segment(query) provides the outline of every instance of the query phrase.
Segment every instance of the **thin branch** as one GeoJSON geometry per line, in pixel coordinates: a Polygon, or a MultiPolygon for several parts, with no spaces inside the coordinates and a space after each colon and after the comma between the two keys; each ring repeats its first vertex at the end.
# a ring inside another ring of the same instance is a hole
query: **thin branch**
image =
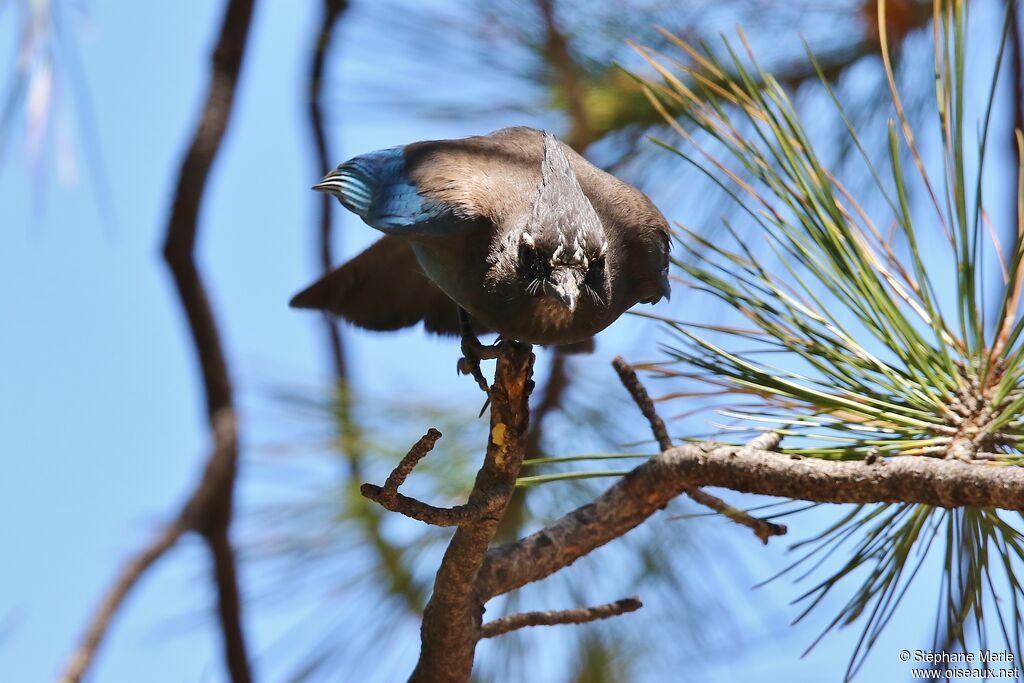
{"type": "Polygon", "coordinates": [[[625,388],[626,388],[648,422],[661,451],[669,450],[673,445],[663,419],[659,416],[649,395],[637,376],[635,371],[620,355],[613,359],[612,364],[625,388]]]}
{"type": "Polygon", "coordinates": [[[59,683],[76,683],[81,680],[93,660],[101,642],[119,608],[128,594],[150,567],[172,547],[187,529],[179,518],[165,527],[151,543],[126,563],[120,575],[102,600],[78,646],[70,658],[63,673],[59,679],[59,683]]]}
{"type": "Polygon", "coordinates": [[[218,611],[223,639],[224,658],[232,681],[246,681],[251,680],[241,617],[241,604],[236,573],[236,560],[234,550],[230,542],[228,530],[229,519],[225,519],[215,532],[204,536],[213,560],[215,581],[218,588],[218,611]]]}
{"type": "MultiPolygon", "coordinates": [[[[622,357],[616,357],[613,361],[613,365],[622,382],[648,421],[655,438],[661,450],[666,451],[672,448],[672,442],[664,422],[657,412],[651,398],[632,367],[622,357]]],[[[698,489],[684,491],[694,501],[725,516],[736,523],[750,528],[765,545],[771,536],[784,535],[787,531],[787,527],[754,517],[731,506],[723,500],[698,489]]],[[[775,437],[774,442],[759,447],[770,449],[778,445],[779,438],[775,437]]]]}
{"type": "Polygon", "coordinates": [[[389,511],[396,512],[415,520],[435,526],[444,527],[457,527],[471,523],[493,513],[502,502],[499,498],[493,497],[483,499],[477,504],[466,504],[449,507],[437,507],[401,494],[388,495],[384,488],[369,484],[363,484],[360,488],[361,495],[376,502],[389,511]]]}
{"type": "Polygon", "coordinates": [[[723,500],[700,489],[687,490],[686,495],[696,502],[724,516],[737,524],[750,528],[763,544],[767,544],[770,537],[785,535],[789,529],[784,525],[778,524],[752,516],[732,506],[723,500]]]}
{"type": "MultiPolygon", "coordinates": [[[[339,20],[348,7],[348,0],[324,0],[322,16],[310,61],[308,111],[313,138],[318,173],[326,173],[332,166],[327,139],[324,129],[323,92],[327,55],[333,40],[334,30],[339,20]]],[[[332,231],[332,199],[329,195],[321,193],[316,196],[319,206],[318,253],[319,264],[323,273],[329,272],[334,265],[331,245],[332,231]]],[[[339,382],[345,382],[347,378],[347,369],[341,334],[336,323],[325,315],[324,324],[328,339],[328,346],[335,374],[339,382]]]]}
{"type": "Polygon", "coordinates": [[[470,680],[475,649],[481,635],[483,602],[477,586],[477,576],[506,507],[515,490],[515,484],[524,456],[529,423],[529,396],[533,389],[532,374],[534,359],[530,346],[504,340],[500,344],[495,377],[490,392],[491,405],[490,436],[484,462],[477,476],[467,505],[479,507],[494,504],[493,511],[472,522],[459,526],[447,549],[435,579],[433,594],[424,611],[421,633],[421,649],[419,659],[410,679],[412,683],[460,683],[470,680]]]}
{"type": "Polygon", "coordinates": [[[255,0],[229,0],[212,57],[210,84],[205,102],[193,139],[182,162],[165,237],[164,255],[173,276],[200,366],[213,446],[202,477],[176,518],[151,545],[127,565],[104,600],[60,680],[67,683],[77,683],[87,671],[115,613],[134,584],[188,530],[195,530],[205,537],[213,560],[226,665],[234,683],[249,683],[251,676],[242,630],[234,555],[228,541],[238,454],[237,424],[231,383],[216,321],[194,259],[199,212],[208,176],[228,124],[249,33],[255,0]]]}
{"type": "Polygon", "coordinates": [[[432,450],[437,441],[443,435],[436,429],[431,428],[409,451],[403,458],[387,479],[383,488],[383,492],[395,492],[405,481],[407,477],[423,457],[432,450]]]}
{"type": "Polygon", "coordinates": [[[482,625],[482,638],[491,638],[526,627],[571,624],[580,624],[609,618],[638,610],[643,606],[639,598],[633,597],[594,607],[555,611],[540,611],[515,614],[500,618],[482,625]]]}
{"type": "Polygon", "coordinates": [[[379,504],[386,509],[429,524],[442,527],[459,526],[479,520],[483,516],[494,512],[497,506],[504,502],[498,496],[487,496],[475,502],[448,508],[436,507],[398,493],[398,489],[422,458],[431,451],[441,434],[438,430],[432,428],[415,444],[388,477],[383,487],[365,483],[359,489],[363,496],[379,504]]]}
{"type": "MultiPolygon", "coordinates": [[[[1011,159],[1016,158],[1018,153],[1017,148],[1016,130],[1024,131],[1024,50],[1022,46],[1020,23],[1016,0],[1007,0],[1010,24],[1009,49],[1011,88],[1011,105],[1012,111],[1011,126],[1008,143],[1011,148],[1011,159]]],[[[1018,228],[1021,218],[1017,216],[1018,206],[1017,195],[1019,183],[1019,164],[1011,163],[1013,171],[1010,175],[1010,196],[1013,215],[1017,220],[1007,223],[1009,236],[1005,243],[1009,254],[1014,254],[1019,239],[1018,228]]]]}

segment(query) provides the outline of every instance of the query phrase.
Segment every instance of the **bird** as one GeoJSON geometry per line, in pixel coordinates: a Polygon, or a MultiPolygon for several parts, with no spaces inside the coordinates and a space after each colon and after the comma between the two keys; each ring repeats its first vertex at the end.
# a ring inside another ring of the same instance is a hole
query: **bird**
{"type": "Polygon", "coordinates": [[[670,231],[665,217],[643,192],[598,168],[547,131],[515,126],[479,136],[417,142],[358,155],[329,172],[313,189],[336,196],[342,205],[385,236],[293,297],[291,307],[326,311],[366,330],[394,330],[422,323],[429,333],[462,335],[460,371],[472,374],[486,391],[478,365],[485,352],[475,335],[489,332],[524,343],[562,347],[583,346],[637,303],[653,304],[672,295],[668,278],[670,231]]]}

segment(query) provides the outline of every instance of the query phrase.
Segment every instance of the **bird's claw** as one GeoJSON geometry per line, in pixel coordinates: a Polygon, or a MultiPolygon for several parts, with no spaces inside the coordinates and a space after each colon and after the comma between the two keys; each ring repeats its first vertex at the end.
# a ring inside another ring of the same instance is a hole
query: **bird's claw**
{"type": "Polygon", "coordinates": [[[463,335],[461,348],[463,355],[458,361],[457,368],[459,374],[472,376],[483,391],[489,394],[489,386],[481,370],[480,364],[481,360],[491,360],[497,358],[498,348],[497,342],[492,346],[481,344],[473,335],[463,335]]]}

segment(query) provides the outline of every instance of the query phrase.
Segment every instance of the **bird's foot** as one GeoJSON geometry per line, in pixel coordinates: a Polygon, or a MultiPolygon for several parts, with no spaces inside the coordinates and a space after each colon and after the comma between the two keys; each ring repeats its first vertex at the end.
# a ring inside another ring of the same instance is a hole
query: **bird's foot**
{"type": "Polygon", "coordinates": [[[473,334],[463,334],[461,342],[461,348],[463,355],[458,361],[457,368],[459,374],[470,375],[475,379],[482,391],[489,394],[489,386],[481,370],[480,364],[481,360],[492,360],[497,358],[500,341],[500,337],[493,345],[483,345],[473,334]]]}

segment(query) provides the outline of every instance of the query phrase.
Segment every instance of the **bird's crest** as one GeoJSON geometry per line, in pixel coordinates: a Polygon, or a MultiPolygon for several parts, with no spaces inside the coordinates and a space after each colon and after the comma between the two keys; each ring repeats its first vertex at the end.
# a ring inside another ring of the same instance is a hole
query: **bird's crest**
{"type": "Polygon", "coordinates": [[[529,242],[543,241],[553,247],[551,259],[552,264],[587,264],[587,239],[604,239],[601,221],[582,189],[572,165],[557,139],[546,131],[543,135],[544,152],[541,164],[541,180],[532,210],[531,218],[524,231],[522,239],[529,242]]]}

